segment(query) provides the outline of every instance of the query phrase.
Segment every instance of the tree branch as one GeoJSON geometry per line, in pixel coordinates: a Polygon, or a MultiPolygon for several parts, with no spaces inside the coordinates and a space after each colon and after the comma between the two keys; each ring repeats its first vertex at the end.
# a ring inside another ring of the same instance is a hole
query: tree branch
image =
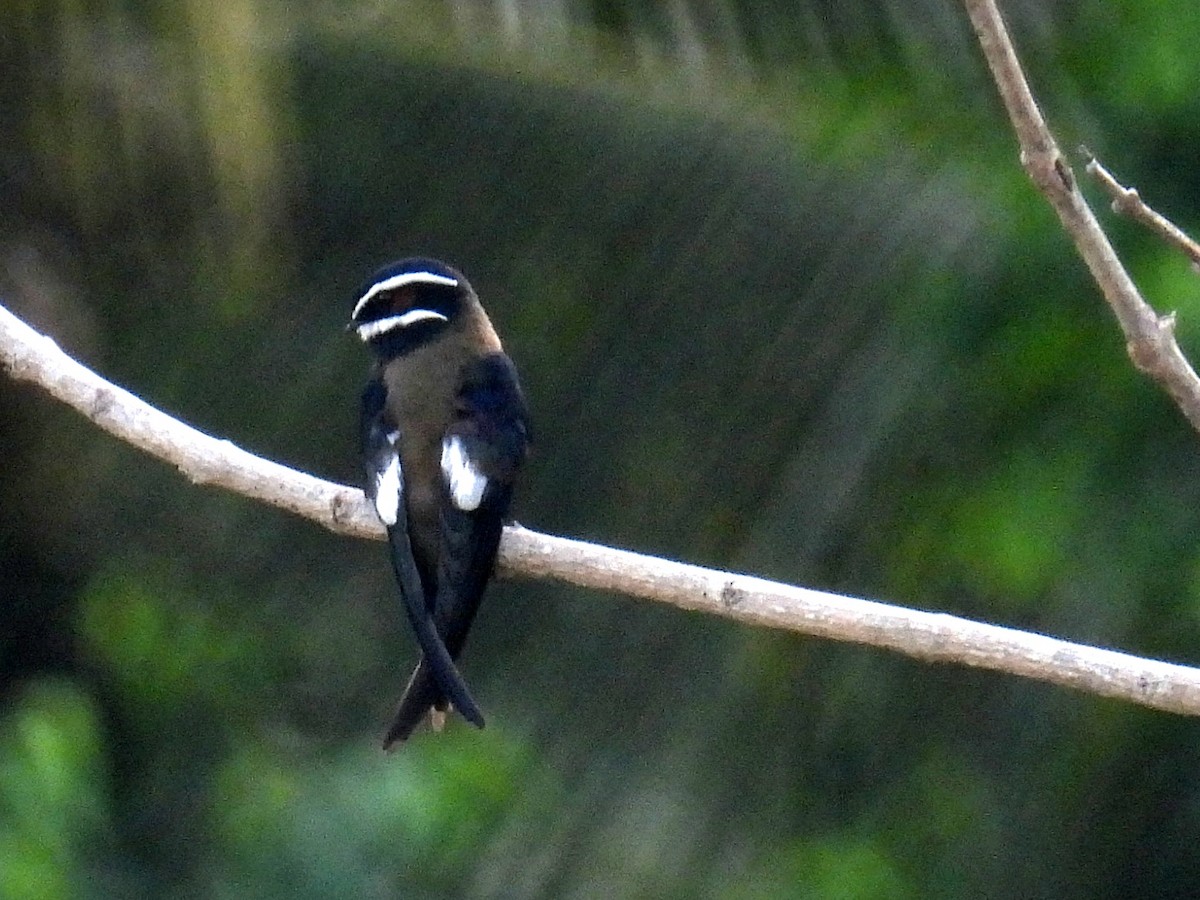
{"type": "Polygon", "coordinates": [[[1111,197],[1113,211],[1118,214],[1125,215],[1141,223],[1188,257],[1195,271],[1200,272],[1200,244],[1172,222],[1145,203],[1136,189],[1123,186],[1085,147],[1081,149],[1085,159],[1086,170],[1111,197]]]}
{"type": "MultiPolygon", "coordinates": [[[[1177,713],[1200,715],[1200,670],[954,617],[771,582],[759,578],[693,566],[512,527],[505,530],[500,561],[507,573],[547,578],[666,603],[751,624],[890,649],[924,661],[955,663],[1014,674],[1177,713]]],[[[195,483],[216,485],[301,515],[339,534],[383,539],[384,533],[360,490],[328,482],[261,458],[185,425],[105,380],[63,353],[51,339],[35,331],[0,305],[0,361],[17,380],[32,381],[110,433],[175,466],[195,483]]]]}
{"type": "Polygon", "coordinates": [[[1159,317],[1141,296],[1079,190],[1073,172],[1057,146],[1034,99],[1001,16],[994,0],[963,0],[1020,145],[1022,166],[1055,210],[1117,318],[1127,341],[1127,350],[1136,367],[1157,381],[1171,396],[1195,429],[1200,430],[1200,380],[1174,339],[1174,315],[1159,317]]]}

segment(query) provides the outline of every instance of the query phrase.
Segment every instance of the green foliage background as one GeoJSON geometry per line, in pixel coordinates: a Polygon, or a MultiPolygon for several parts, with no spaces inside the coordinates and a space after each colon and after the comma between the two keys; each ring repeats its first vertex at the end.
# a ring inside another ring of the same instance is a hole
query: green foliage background
{"type": "MultiPolygon", "coordinates": [[[[343,329],[355,285],[381,262],[416,251],[444,257],[469,272],[523,373],[538,436],[517,516],[532,527],[1193,663],[1200,657],[1199,446],[1178,412],[1127,363],[1118,331],[1045,205],[1026,182],[963,13],[953,1],[545,3],[14,0],[0,7],[0,291],[5,302],[110,378],[203,429],[325,477],[354,480],[354,406],[367,359],[343,329]]],[[[1195,722],[991,674],[922,665],[876,651],[760,631],[621,598],[514,580],[493,587],[465,660],[490,727],[423,737],[389,757],[374,748],[413,657],[381,550],[182,480],[27,387],[1,381],[0,398],[0,896],[31,897],[1162,897],[1200,894],[1200,732],[1195,722]]],[[[1033,81],[1065,147],[1084,142],[1181,225],[1199,229],[1200,22],[1188,3],[1005,3],[1033,81]]],[[[1184,262],[1130,225],[1109,222],[1136,279],[1195,347],[1200,293],[1184,262]]]]}

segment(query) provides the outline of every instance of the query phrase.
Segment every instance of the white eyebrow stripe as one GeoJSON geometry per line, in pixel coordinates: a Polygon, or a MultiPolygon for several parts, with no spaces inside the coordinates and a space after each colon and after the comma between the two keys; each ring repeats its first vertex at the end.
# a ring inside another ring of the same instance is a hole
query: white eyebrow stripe
{"type": "Polygon", "coordinates": [[[431,272],[420,271],[404,273],[387,278],[372,285],[357,302],[352,313],[352,320],[357,317],[362,308],[373,298],[381,293],[401,287],[408,284],[430,284],[453,287],[459,284],[456,279],[431,272]]]}
{"type": "Polygon", "coordinates": [[[488,478],[478,470],[466,452],[460,437],[456,435],[444,440],[441,459],[441,467],[453,502],[458,509],[469,512],[478,509],[488,484],[488,478]]]}
{"type": "Polygon", "coordinates": [[[423,320],[448,321],[447,316],[434,311],[423,309],[412,309],[402,314],[393,316],[359,325],[357,331],[361,340],[365,342],[381,334],[396,328],[403,328],[423,320]]]}

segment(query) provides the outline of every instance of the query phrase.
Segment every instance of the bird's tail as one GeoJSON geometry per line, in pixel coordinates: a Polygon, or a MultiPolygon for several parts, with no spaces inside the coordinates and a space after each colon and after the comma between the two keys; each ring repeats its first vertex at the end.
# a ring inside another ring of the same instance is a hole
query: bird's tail
{"type": "MultiPolygon", "coordinates": [[[[391,750],[396,744],[406,741],[429,713],[436,729],[440,731],[440,723],[449,704],[439,686],[428,663],[423,657],[415,669],[403,694],[383,741],[383,750],[391,750]]],[[[478,724],[482,728],[482,718],[478,724]]]]}

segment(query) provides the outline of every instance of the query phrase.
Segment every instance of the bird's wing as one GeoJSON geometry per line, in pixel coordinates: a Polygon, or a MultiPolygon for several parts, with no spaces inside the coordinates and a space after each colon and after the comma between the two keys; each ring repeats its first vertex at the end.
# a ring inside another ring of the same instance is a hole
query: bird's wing
{"type": "MultiPolygon", "coordinates": [[[[456,658],[461,652],[494,565],[502,531],[512,496],[514,479],[528,449],[530,440],[527,410],[511,361],[499,352],[471,364],[466,370],[454,420],[443,439],[442,468],[446,488],[440,516],[441,537],[433,615],[436,627],[452,657],[456,658]]],[[[431,707],[442,710],[446,704],[430,669],[422,663],[414,673],[383,743],[386,748],[406,739],[431,707]]]]}
{"type": "Polygon", "coordinates": [[[468,721],[482,728],[484,720],[435,625],[433,611],[426,600],[411,546],[404,493],[404,482],[398,449],[399,431],[385,416],[386,387],[377,377],[369,382],[362,396],[361,413],[361,453],[365,476],[365,491],[387,531],[393,570],[404,602],[405,611],[432,676],[444,694],[468,721]]]}
{"type": "Polygon", "coordinates": [[[447,488],[441,512],[441,540],[434,611],[434,621],[452,656],[459,655],[493,569],[503,526],[510,505],[515,477],[529,447],[528,413],[511,360],[500,352],[480,359],[467,368],[457,401],[456,417],[443,439],[442,470],[447,488]]]}

